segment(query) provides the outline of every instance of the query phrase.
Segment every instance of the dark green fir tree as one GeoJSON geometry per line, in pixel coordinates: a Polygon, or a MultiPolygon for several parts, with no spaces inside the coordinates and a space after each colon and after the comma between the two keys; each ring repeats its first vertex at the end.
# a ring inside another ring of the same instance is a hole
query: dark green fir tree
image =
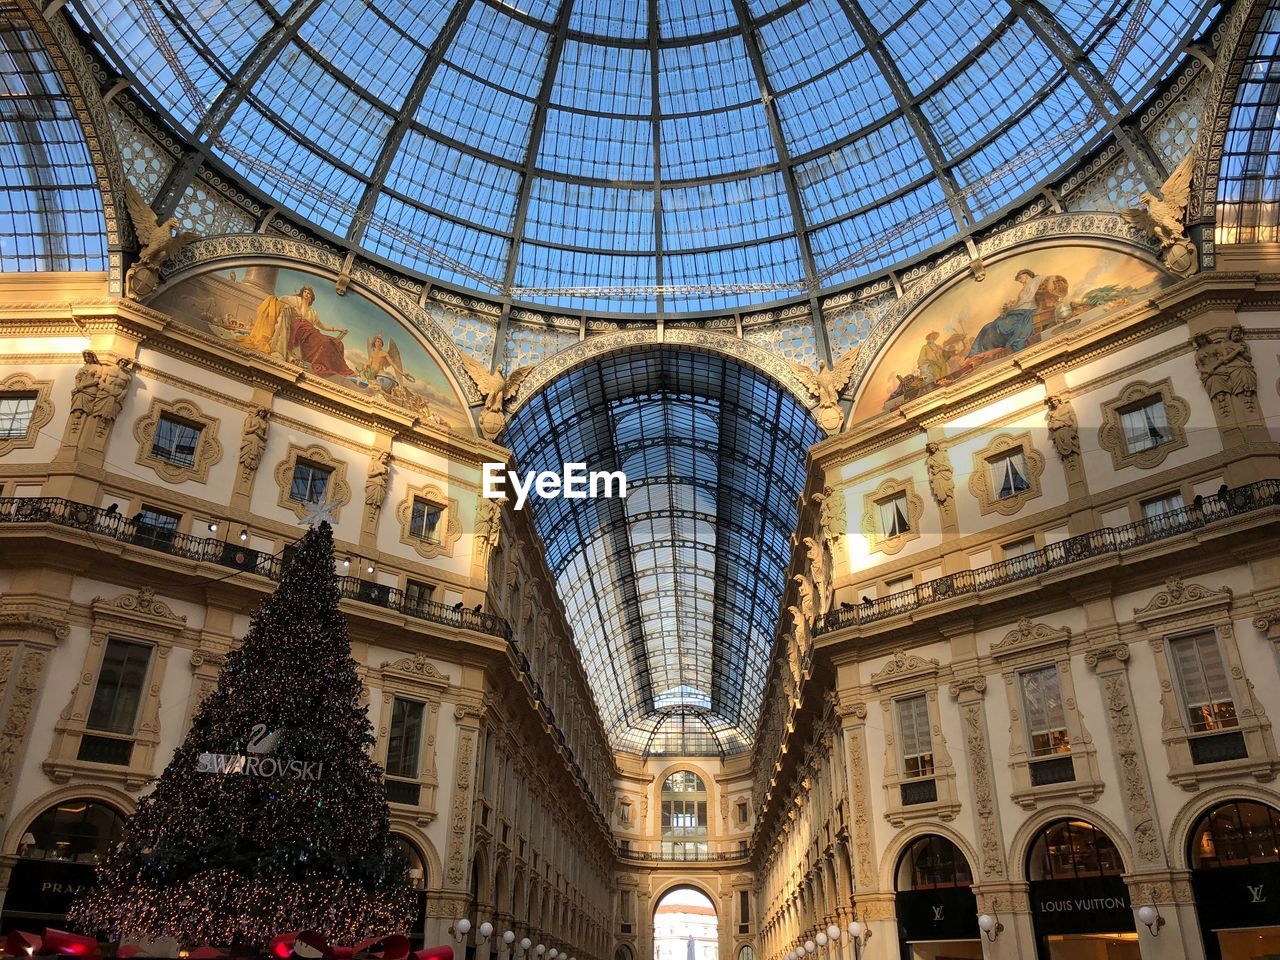
{"type": "Polygon", "coordinates": [[[123,843],[104,863],[94,887],[74,905],[70,919],[83,930],[108,937],[173,938],[187,946],[208,944],[260,950],[278,932],[313,928],[338,943],[406,930],[415,913],[406,865],[392,838],[381,770],[370,756],[374,729],[359,702],[361,687],[339,603],[331,528],[322,522],[304,536],[276,591],[261,604],[240,647],[229,654],[216,690],[200,705],[187,738],[127,823],[123,843]]]}

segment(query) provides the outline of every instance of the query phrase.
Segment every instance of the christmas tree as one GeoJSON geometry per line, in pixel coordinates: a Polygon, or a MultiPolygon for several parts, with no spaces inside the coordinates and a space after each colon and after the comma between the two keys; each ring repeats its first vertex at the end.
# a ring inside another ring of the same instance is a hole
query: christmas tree
{"type": "Polygon", "coordinates": [[[264,947],[275,933],[310,928],[339,943],[406,930],[415,913],[406,865],[392,838],[381,770],[368,753],[375,740],[371,723],[359,702],[361,687],[339,603],[331,529],[322,522],[305,535],[279,585],[254,616],[242,645],[228,656],[216,689],[199,708],[185,741],[127,823],[123,843],[104,863],[93,889],[72,907],[71,920],[86,931],[109,937],[173,938],[186,945],[210,944],[252,949],[264,947]]]}

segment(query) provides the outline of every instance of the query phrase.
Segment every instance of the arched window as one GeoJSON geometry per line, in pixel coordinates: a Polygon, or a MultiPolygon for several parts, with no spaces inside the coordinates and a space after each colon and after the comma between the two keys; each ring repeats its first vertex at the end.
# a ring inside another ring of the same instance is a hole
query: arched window
{"type": "Polygon", "coordinates": [[[653,960],[717,960],[718,942],[718,919],[715,905],[702,891],[689,887],[679,887],[663,895],[655,909],[653,921],[653,960]]]}
{"type": "Polygon", "coordinates": [[[745,944],[740,948],[738,955],[738,960],[755,960],[754,951],[751,945],[745,944]]]}
{"type": "Polygon", "coordinates": [[[897,874],[897,890],[902,891],[965,887],[971,886],[973,882],[971,868],[963,852],[951,841],[939,835],[926,835],[914,840],[900,858],[897,874]]]}
{"type": "Polygon", "coordinates": [[[1115,845],[1106,834],[1089,822],[1077,820],[1063,820],[1050,824],[1040,833],[1029,854],[1028,861],[1028,873],[1031,880],[1062,880],[1121,875],[1124,870],[1123,862],[1115,845]]]}
{"type": "Polygon", "coordinates": [[[427,887],[428,875],[426,862],[416,846],[408,839],[398,834],[393,834],[393,838],[409,864],[409,873],[411,884],[415,890],[423,890],[427,887]]]}
{"type": "Polygon", "coordinates": [[[1280,862],[1280,811],[1260,803],[1241,800],[1224,803],[1203,814],[1191,834],[1189,856],[1193,869],[1211,869],[1280,862]]]}
{"type": "Polygon", "coordinates": [[[87,863],[98,863],[123,837],[124,818],[115,808],[100,802],[79,799],[66,801],[44,811],[30,825],[19,842],[18,853],[23,859],[87,863]]]}
{"type": "Polygon", "coordinates": [[[708,819],[707,815],[708,797],[705,782],[692,771],[679,771],[670,775],[663,784],[661,800],[662,855],[666,859],[693,860],[706,858],[708,851],[708,819]]]}

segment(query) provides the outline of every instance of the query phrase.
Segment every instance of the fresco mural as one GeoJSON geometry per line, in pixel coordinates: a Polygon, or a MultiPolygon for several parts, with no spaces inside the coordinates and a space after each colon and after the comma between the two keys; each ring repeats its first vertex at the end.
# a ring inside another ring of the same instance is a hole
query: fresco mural
{"type": "Polygon", "coordinates": [[[988,266],[982,282],[968,277],[929,303],[884,348],[864,381],[854,412],[854,419],[869,418],[959,380],[985,364],[1020,351],[1054,333],[1149,295],[1150,290],[1173,281],[1157,268],[1132,255],[1113,249],[1079,246],[1025,252],[988,266]]]}
{"type": "Polygon", "coordinates": [[[369,395],[378,396],[418,414],[427,422],[453,429],[464,429],[467,420],[453,389],[438,362],[401,323],[372,302],[353,292],[338,297],[332,281],[287,268],[255,266],[206,273],[180,282],[157,297],[153,305],[229,343],[296,364],[311,374],[369,395]]]}

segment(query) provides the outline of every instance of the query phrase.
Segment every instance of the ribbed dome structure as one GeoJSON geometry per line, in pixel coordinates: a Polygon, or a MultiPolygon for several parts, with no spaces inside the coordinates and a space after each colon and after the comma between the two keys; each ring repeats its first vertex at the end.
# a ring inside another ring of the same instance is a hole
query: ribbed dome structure
{"type": "Polygon", "coordinates": [[[964,234],[1025,198],[1117,127],[1177,60],[1210,6],[1188,0],[1073,0],[1069,2],[942,0],[367,0],[71,0],[71,7],[111,60],[200,152],[340,242],[409,271],[486,294],[574,310],[644,313],[720,310],[796,297],[862,278],[964,234]]]}

